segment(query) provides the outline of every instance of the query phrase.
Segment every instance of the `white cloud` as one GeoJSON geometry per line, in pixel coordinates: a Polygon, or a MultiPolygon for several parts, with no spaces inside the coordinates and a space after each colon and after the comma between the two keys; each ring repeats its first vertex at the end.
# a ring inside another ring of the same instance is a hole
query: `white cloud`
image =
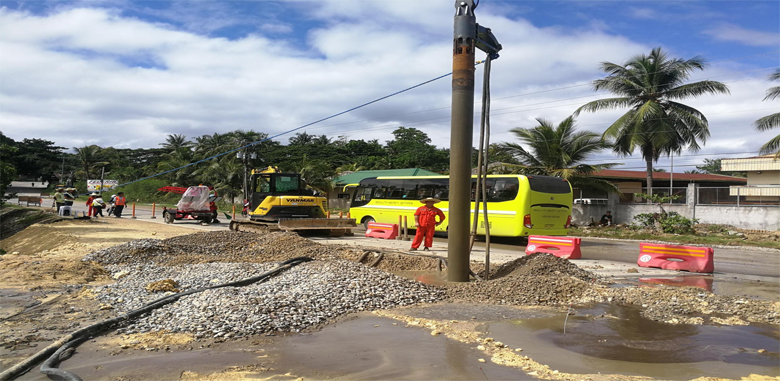
{"type": "MultiPolygon", "coordinates": [[[[278,14],[267,23],[241,19],[237,22],[258,25],[258,32],[236,39],[211,37],[191,26],[180,27],[123,16],[115,9],[70,8],[43,16],[3,8],[0,12],[0,130],[15,140],[30,137],[45,138],[68,148],[90,144],[119,147],[156,147],[169,134],[182,134],[191,137],[239,129],[265,132],[272,136],[438,76],[451,71],[452,16],[452,3],[421,2],[413,7],[378,1],[328,1],[321,3],[298,3],[315,26],[299,44],[266,36],[261,32],[287,33],[301,26],[281,21],[278,14]]],[[[478,15],[480,24],[491,27],[504,48],[492,71],[492,142],[512,140],[511,127],[532,127],[538,117],[558,123],[582,104],[599,96],[590,89],[589,82],[604,75],[597,70],[599,61],[621,62],[637,53],[648,53],[651,47],[605,31],[604,23],[573,30],[565,26],[540,28],[523,19],[511,20],[485,6],[478,15]]],[[[424,130],[438,147],[449,147],[450,77],[299,131],[383,142],[392,138],[391,131],[401,125],[424,130]]],[[[706,97],[689,103],[710,115],[713,148],[734,137],[728,126],[751,124],[763,111],[742,113],[738,110],[769,108],[769,102],[760,102],[768,82],[756,79],[732,83],[732,97],[706,97]]],[[[580,127],[601,133],[621,112],[580,115],[580,127]]],[[[477,68],[476,101],[480,99],[482,66],[477,68]]],[[[745,150],[755,150],[764,142],[745,139],[745,150]]],[[[231,20],[222,19],[207,29],[231,24],[231,20]]],[[[475,145],[478,134],[478,108],[475,104],[475,145]]],[[[732,69],[718,69],[706,75],[729,74],[732,69]]],[[[188,16],[182,19],[181,24],[196,22],[188,16]]],[[[220,17],[229,18],[231,12],[222,12],[220,17]]],[[[276,139],[286,142],[290,134],[276,139]]]]}
{"type": "Polygon", "coordinates": [[[737,42],[749,46],[755,46],[780,47],[780,35],[776,31],[772,33],[746,29],[736,25],[724,23],[717,27],[703,31],[704,34],[712,36],[717,41],[737,42]]]}

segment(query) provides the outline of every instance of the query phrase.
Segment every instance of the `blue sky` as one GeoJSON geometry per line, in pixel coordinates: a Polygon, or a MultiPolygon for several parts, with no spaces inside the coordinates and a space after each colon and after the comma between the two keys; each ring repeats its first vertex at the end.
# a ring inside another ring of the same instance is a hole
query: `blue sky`
{"type": "MultiPolygon", "coordinates": [[[[454,0],[395,2],[373,0],[273,1],[0,1],[0,131],[13,139],[44,138],[69,148],[93,144],[126,148],[155,147],[171,133],[191,137],[239,129],[265,132],[273,136],[451,71],[451,47],[454,0]]],[[[780,109],[780,103],[761,101],[771,84],[766,77],[780,66],[780,1],[508,1],[482,0],[476,11],[477,23],[491,28],[504,48],[492,71],[492,141],[514,141],[510,128],[534,126],[537,117],[558,123],[584,103],[609,95],[592,92],[590,82],[604,76],[598,69],[600,61],[622,62],[660,46],[672,56],[685,59],[700,55],[710,63],[706,71],[693,74],[692,80],[711,79],[727,83],[732,95],[707,96],[685,102],[705,113],[710,121],[711,136],[701,152],[675,158],[675,172],[691,169],[705,158],[749,156],[779,131],[756,133],[751,122],[780,109]]],[[[338,138],[389,140],[397,126],[415,127],[426,132],[438,147],[449,147],[450,79],[446,78],[317,125],[298,131],[338,138]]],[[[619,115],[620,111],[580,115],[579,127],[600,133],[619,115]]],[[[624,169],[642,169],[641,157],[616,158],[607,152],[593,159],[626,163],[624,169]]],[[[657,166],[669,170],[669,159],[662,159],[657,166]]],[[[275,138],[285,144],[291,134],[275,138]]]]}

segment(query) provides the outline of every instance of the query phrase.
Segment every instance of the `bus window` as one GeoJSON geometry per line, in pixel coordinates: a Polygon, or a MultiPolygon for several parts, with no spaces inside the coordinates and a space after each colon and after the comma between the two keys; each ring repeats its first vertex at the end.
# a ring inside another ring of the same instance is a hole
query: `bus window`
{"type": "Polygon", "coordinates": [[[498,202],[509,201],[513,200],[517,198],[518,186],[519,184],[517,178],[507,178],[505,179],[495,179],[495,182],[491,196],[488,197],[489,201],[498,202]]]}
{"type": "Polygon", "coordinates": [[[571,189],[568,181],[561,178],[542,176],[527,176],[530,188],[533,191],[545,193],[561,194],[570,193],[571,189]]]}
{"type": "Polygon", "coordinates": [[[381,199],[382,199],[386,198],[387,190],[386,188],[382,187],[378,187],[374,189],[372,198],[381,199]]]}
{"type": "Polygon", "coordinates": [[[372,198],[372,194],[374,191],[374,189],[370,187],[359,187],[355,192],[352,204],[353,207],[362,206],[368,203],[372,198]]]}

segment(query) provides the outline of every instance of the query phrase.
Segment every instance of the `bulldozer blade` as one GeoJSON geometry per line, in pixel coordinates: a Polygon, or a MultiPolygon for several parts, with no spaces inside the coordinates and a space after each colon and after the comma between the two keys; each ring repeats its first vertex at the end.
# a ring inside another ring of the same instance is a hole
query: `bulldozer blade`
{"type": "Polygon", "coordinates": [[[330,229],[339,230],[343,230],[345,231],[352,228],[356,228],[356,219],[340,219],[316,218],[312,219],[304,218],[298,219],[280,219],[278,222],[278,227],[283,230],[332,230],[330,229]]]}

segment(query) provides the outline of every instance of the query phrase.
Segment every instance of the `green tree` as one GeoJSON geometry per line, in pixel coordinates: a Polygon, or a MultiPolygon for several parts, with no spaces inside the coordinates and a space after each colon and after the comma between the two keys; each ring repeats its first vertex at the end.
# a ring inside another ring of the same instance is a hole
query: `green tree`
{"type": "Polygon", "coordinates": [[[532,128],[514,128],[510,130],[520,141],[529,147],[528,149],[517,143],[501,143],[500,147],[515,158],[520,164],[516,165],[506,164],[495,169],[507,173],[517,173],[553,176],[567,179],[573,187],[595,189],[607,192],[618,192],[617,188],[611,183],[607,181],[590,177],[593,172],[614,167],[617,163],[593,164],[582,164],[588,157],[610,147],[609,143],[602,141],[598,134],[588,131],[575,131],[575,119],[571,115],[556,126],[544,119],[537,118],[539,125],[532,128]]]}
{"type": "Polygon", "coordinates": [[[18,174],[21,176],[33,179],[37,179],[41,178],[43,181],[50,182],[55,178],[55,173],[61,172],[61,166],[65,148],[54,145],[54,142],[42,139],[24,139],[16,144],[17,151],[14,157],[18,174]]]}
{"type": "Polygon", "coordinates": [[[705,60],[697,56],[688,60],[668,58],[661,48],[654,48],[649,55],[636,55],[625,66],[603,61],[601,68],[608,77],[594,81],[594,91],[606,90],[620,97],[602,99],[587,103],[575,111],[575,116],[583,111],[594,112],[628,107],[629,111],[608,127],[602,137],[615,140],[613,151],[623,156],[630,156],[637,148],[646,162],[648,193],[652,195],[652,163],[665,155],[678,154],[684,149],[694,152],[700,149],[699,142],[705,143],[710,134],[706,117],[699,111],[677,101],[708,94],[729,93],[727,86],[719,82],[708,80],[684,84],[694,70],[704,70],[705,60]]]}
{"type": "Polygon", "coordinates": [[[166,138],[166,143],[160,143],[160,146],[167,151],[171,151],[181,149],[189,149],[193,147],[195,143],[188,140],[185,135],[181,134],[169,134],[166,138]]]}
{"type": "Polygon", "coordinates": [[[74,147],[80,166],[83,171],[84,180],[93,179],[94,170],[97,163],[102,162],[104,159],[101,155],[102,148],[96,145],[88,145],[90,146],[78,147],[74,147]]]}
{"type": "Polygon", "coordinates": [[[300,174],[302,179],[311,187],[323,193],[329,192],[332,188],[332,184],[330,180],[334,177],[335,172],[326,162],[319,160],[311,160],[305,154],[293,165],[293,169],[296,173],[300,174]]]}
{"type": "MultiPolygon", "coordinates": [[[[764,131],[775,128],[780,128],[780,113],[775,113],[759,119],[754,123],[757,130],[764,131]]],[[[775,158],[780,158],[780,135],[777,135],[760,148],[760,154],[766,154],[775,153],[775,158]]],[[[764,101],[769,100],[773,100],[780,97],[780,86],[775,86],[768,89],[764,101]]],[[[770,75],[769,79],[773,81],[780,81],[780,69],[776,69],[775,73],[770,75]]]]}
{"type": "Polygon", "coordinates": [[[14,141],[11,139],[6,137],[0,133],[0,159],[0,205],[6,202],[3,197],[8,187],[17,176],[16,168],[12,161],[8,159],[14,156],[18,149],[11,144],[6,144],[14,141]]]}
{"type": "Polygon", "coordinates": [[[425,132],[412,128],[400,127],[393,131],[394,140],[388,141],[386,146],[387,152],[392,159],[393,166],[396,168],[408,168],[417,167],[427,169],[433,171],[442,171],[447,169],[449,165],[449,158],[446,150],[438,150],[434,145],[430,144],[431,140],[425,132]]]}
{"type": "Polygon", "coordinates": [[[721,159],[706,159],[705,157],[703,165],[696,165],[696,170],[690,173],[695,173],[714,174],[731,176],[740,177],[746,177],[746,172],[739,172],[721,171],[721,159]]]}

